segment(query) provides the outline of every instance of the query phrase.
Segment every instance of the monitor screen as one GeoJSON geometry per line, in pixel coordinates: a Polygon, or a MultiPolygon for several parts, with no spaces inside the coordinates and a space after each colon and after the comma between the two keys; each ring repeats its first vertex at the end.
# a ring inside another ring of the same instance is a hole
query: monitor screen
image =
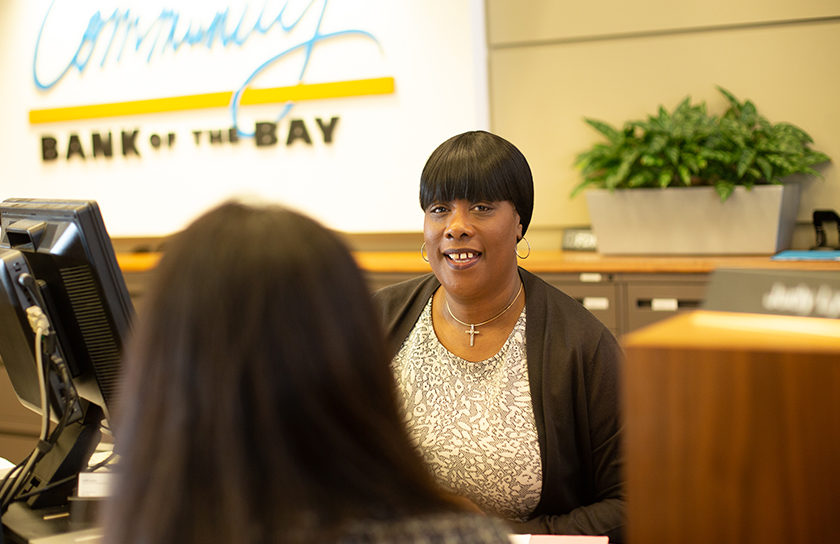
{"type": "MultiPolygon", "coordinates": [[[[93,201],[30,199],[9,199],[0,203],[0,357],[15,391],[22,404],[46,417],[41,429],[51,421],[57,423],[54,431],[32,447],[49,450],[35,455],[28,474],[16,487],[15,496],[25,495],[32,507],[64,501],[72,486],[56,487],[56,482],[68,480],[84,468],[100,437],[100,428],[106,428],[117,393],[122,350],[133,316],[133,307],[97,204],[93,201]],[[39,336],[35,322],[44,324],[39,336]],[[51,442],[47,448],[39,442],[51,442]]],[[[8,486],[3,501],[12,500],[8,486]]]]}

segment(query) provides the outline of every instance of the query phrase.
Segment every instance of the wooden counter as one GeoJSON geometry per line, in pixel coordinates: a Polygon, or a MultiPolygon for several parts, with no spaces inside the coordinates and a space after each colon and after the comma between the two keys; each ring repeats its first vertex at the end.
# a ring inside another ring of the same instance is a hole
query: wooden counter
{"type": "MultiPolygon", "coordinates": [[[[710,274],[717,268],[759,268],[783,270],[840,270],[840,262],[807,262],[773,261],[769,256],[605,256],[591,252],[533,251],[527,260],[520,260],[521,265],[579,301],[618,336],[682,311],[696,309],[701,306],[710,274]]],[[[418,251],[360,251],[353,254],[366,275],[371,291],[431,271],[429,264],[423,261],[418,251]]],[[[160,253],[117,253],[118,261],[135,304],[139,302],[149,280],[148,275],[160,258],[160,253]]]]}
{"type": "Polygon", "coordinates": [[[695,311],[677,316],[626,335],[623,340],[627,358],[624,367],[623,397],[628,541],[642,543],[747,543],[834,542],[836,530],[840,476],[840,319],[695,311]]]}
{"type": "MultiPolygon", "coordinates": [[[[772,261],[770,255],[764,256],[605,256],[592,252],[533,251],[528,258],[519,262],[523,267],[535,273],[572,273],[589,272],[612,273],[706,273],[720,267],[825,270],[840,270],[840,262],[806,261],[772,261]]],[[[369,272],[412,273],[420,274],[430,271],[429,265],[420,258],[419,251],[403,252],[359,252],[353,253],[361,268],[369,272]]],[[[160,257],[160,253],[119,253],[116,258],[123,272],[142,272],[154,268],[160,257]]]]}

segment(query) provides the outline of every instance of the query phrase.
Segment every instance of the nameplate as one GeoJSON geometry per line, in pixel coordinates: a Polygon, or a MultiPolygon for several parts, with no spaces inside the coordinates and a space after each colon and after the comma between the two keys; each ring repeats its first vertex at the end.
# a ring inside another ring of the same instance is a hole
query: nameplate
{"type": "Polygon", "coordinates": [[[757,269],[718,269],[713,272],[708,283],[704,302],[701,308],[709,310],[829,318],[840,318],[840,268],[836,271],[777,270],[757,269]]]}
{"type": "Polygon", "coordinates": [[[81,498],[104,498],[109,496],[112,488],[114,473],[110,472],[81,472],[78,477],[78,483],[77,496],[81,498]]]}

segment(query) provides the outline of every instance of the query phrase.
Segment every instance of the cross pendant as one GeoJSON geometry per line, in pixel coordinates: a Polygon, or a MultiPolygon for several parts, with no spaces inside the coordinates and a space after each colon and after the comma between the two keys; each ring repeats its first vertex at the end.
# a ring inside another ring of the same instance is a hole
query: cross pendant
{"type": "Polygon", "coordinates": [[[464,331],[465,333],[470,335],[470,346],[473,347],[474,345],[474,338],[476,334],[480,334],[480,332],[476,330],[475,331],[475,326],[474,324],[470,324],[470,329],[464,331]]]}

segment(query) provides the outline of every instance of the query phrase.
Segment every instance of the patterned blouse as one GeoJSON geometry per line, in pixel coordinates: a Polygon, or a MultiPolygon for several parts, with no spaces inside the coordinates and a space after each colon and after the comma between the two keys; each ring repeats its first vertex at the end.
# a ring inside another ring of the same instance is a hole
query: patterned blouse
{"type": "Polygon", "coordinates": [[[517,521],[526,520],[540,501],[542,481],[540,453],[529,385],[525,345],[525,308],[521,313],[511,333],[498,353],[485,361],[471,362],[452,354],[439,341],[432,327],[431,298],[393,362],[410,436],[419,449],[440,484],[456,494],[469,498],[486,513],[517,521]]]}

